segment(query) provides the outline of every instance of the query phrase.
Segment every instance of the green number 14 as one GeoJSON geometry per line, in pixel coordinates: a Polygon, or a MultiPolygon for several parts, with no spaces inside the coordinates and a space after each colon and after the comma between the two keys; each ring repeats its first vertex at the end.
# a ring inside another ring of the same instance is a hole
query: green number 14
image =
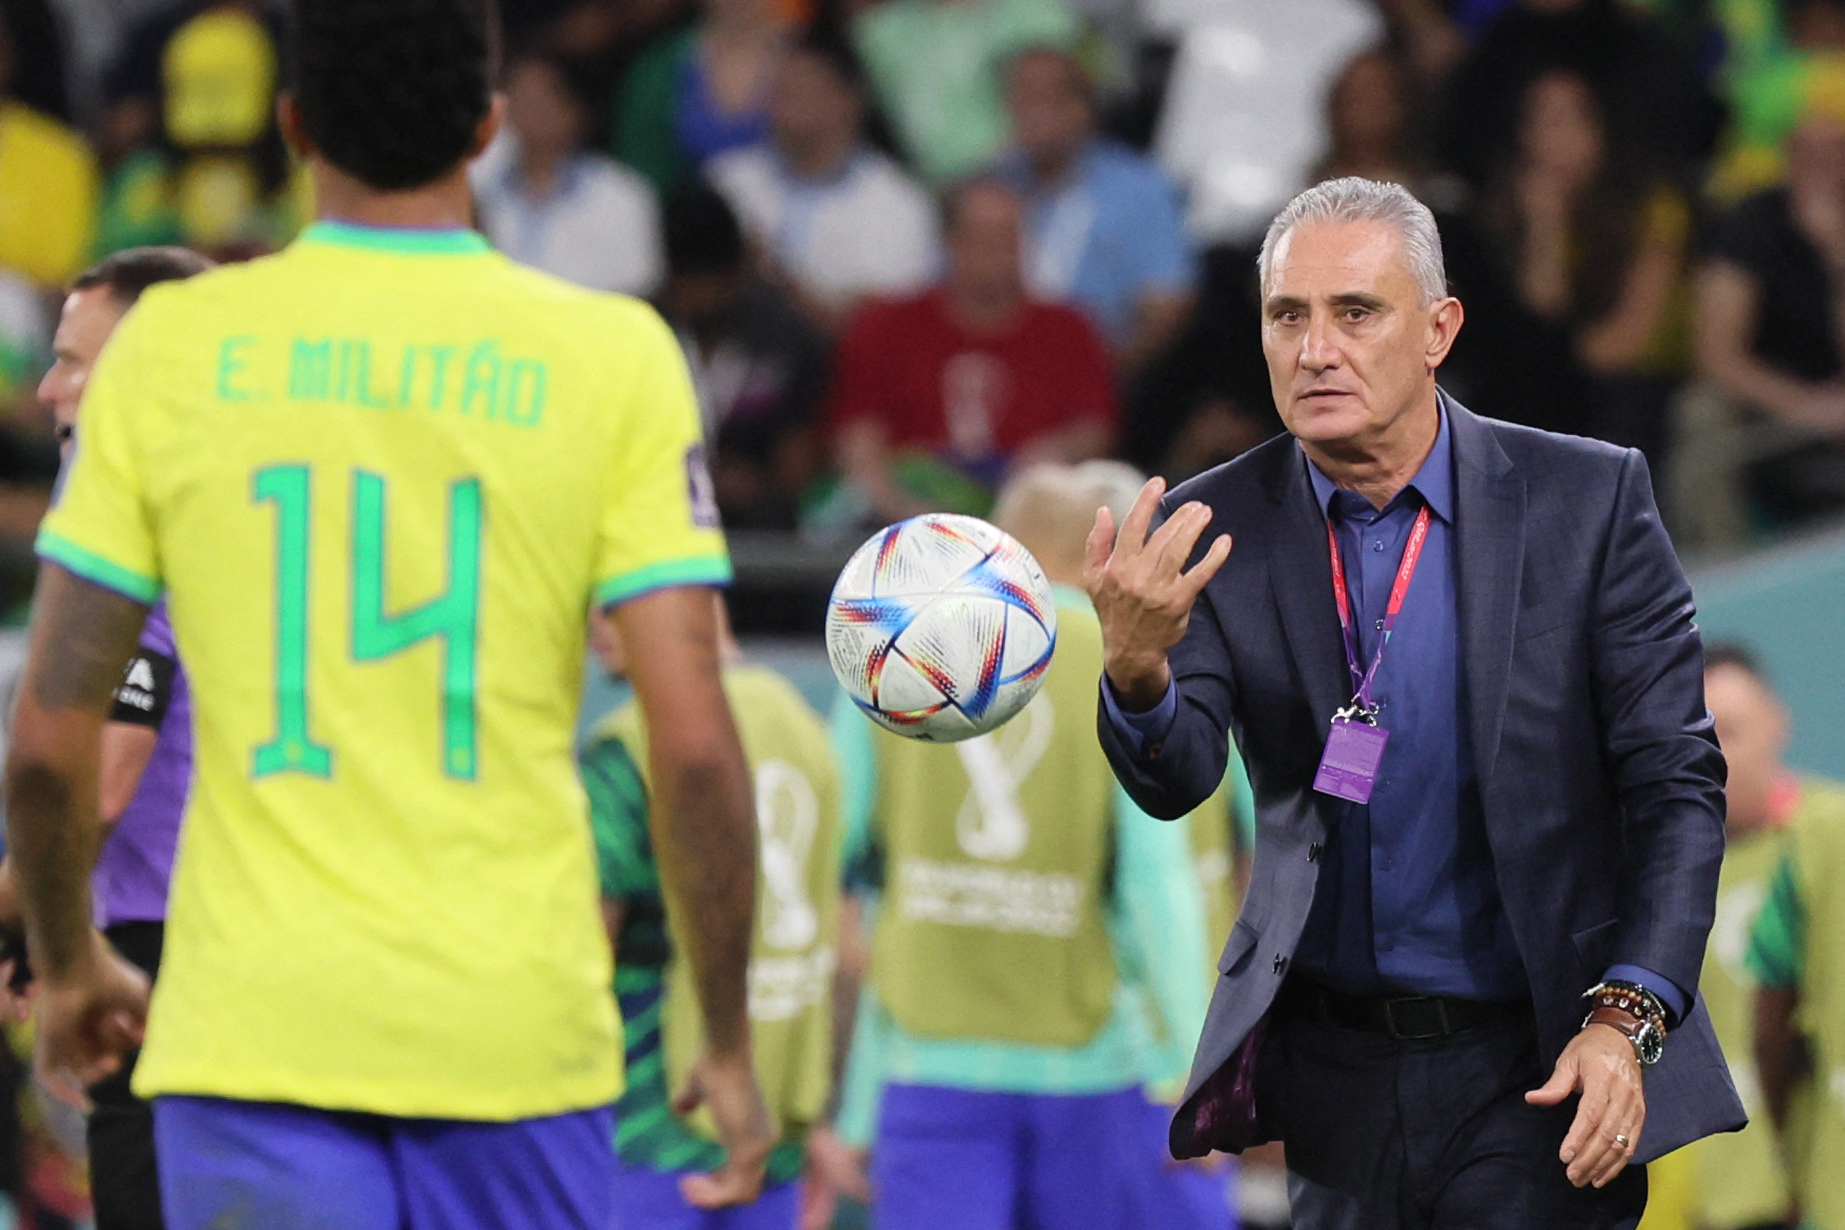
{"type": "MultiPolygon", "coordinates": [[[[351,658],[360,664],[385,659],[432,637],[443,641],[442,696],[442,769],[449,777],[472,782],[477,772],[476,684],[483,515],[480,479],[459,479],[449,487],[447,592],[413,608],[392,614],[385,610],[387,483],[381,476],[356,469],[352,474],[351,607],[351,658]]],[[[256,472],[252,498],[275,505],[276,543],[276,734],[254,751],[253,772],[257,777],[296,771],[323,778],[331,776],[332,749],[311,739],[308,670],[312,486],[310,467],[284,464],[256,472]]]]}

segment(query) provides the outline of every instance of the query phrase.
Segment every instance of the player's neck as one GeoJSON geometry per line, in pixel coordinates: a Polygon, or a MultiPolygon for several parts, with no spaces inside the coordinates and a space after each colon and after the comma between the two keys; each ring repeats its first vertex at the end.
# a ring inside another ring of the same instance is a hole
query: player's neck
{"type": "Polygon", "coordinates": [[[451,172],[430,183],[402,191],[380,191],[316,158],[311,164],[316,194],[316,217],[363,226],[427,229],[471,228],[473,221],[473,202],[464,164],[459,164],[451,172]]]}

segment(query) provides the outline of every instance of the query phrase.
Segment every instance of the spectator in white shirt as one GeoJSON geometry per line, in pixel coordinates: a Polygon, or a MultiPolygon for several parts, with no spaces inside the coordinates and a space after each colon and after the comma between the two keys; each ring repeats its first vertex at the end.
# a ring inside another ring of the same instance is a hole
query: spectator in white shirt
{"type": "Polygon", "coordinates": [[[645,296],[656,289],[664,274],[659,208],[652,189],[641,176],[611,159],[585,149],[593,114],[581,88],[564,61],[530,53],[514,60],[506,73],[507,133],[476,165],[473,174],[480,228],[499,250],[516,260],[588,288],[645,296]]]}
{"type": "Polygon", "coordinates": [[[736,211],[770,272],[789,286],[810,317],[828,332],[836,332],[863,298],[911,294],[930,284],[939,272],[940,234],[936,210],[926,191],[889,158],[864,143],[865,89],[861,72],[849,49],[836,42],[812,35],[789,55],[771,100],[769,138],[763,142],[718,156],[707,165],[708,177],[736,211]]]}

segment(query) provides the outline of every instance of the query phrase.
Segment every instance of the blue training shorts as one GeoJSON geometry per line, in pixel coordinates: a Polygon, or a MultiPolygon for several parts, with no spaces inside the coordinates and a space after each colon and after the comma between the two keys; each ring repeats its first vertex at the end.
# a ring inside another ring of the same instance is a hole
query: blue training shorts
{"type": "Polygon", "coordinates": [[[507,1123],[401,1118],[213,1098],[163,1096],[154,1101],[156,1148],[164,1214],[169,1230],[610,1230],[614,1216],[614,1114],[611,1107],[507,1123]]]}
{"type": "Polygon", "coordinates": [[[614,1225],[620,1230],[798,1230],[800,1186],[796,1181],[766,1187],[757,1200],[751,1204],[710,1211],[698,1209],[685,1202],[679,1186],[684,1174],[659,1171],[618,1162],[616,1193],[617,1213],[614,1225]]]}

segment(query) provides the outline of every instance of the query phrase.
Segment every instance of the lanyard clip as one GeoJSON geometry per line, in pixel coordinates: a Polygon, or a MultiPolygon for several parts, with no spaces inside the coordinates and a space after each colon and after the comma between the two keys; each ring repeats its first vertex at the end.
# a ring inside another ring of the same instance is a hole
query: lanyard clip
{"type": "Polygon", "coordinates": [[[1377,726],[1377,716],[1380,711],[1378,705],[1366,706],[1356,697],[1348,705],[1336,711],[1333,719],[1334,723],[1357,721],[1373,727],[1377,726]]]}

